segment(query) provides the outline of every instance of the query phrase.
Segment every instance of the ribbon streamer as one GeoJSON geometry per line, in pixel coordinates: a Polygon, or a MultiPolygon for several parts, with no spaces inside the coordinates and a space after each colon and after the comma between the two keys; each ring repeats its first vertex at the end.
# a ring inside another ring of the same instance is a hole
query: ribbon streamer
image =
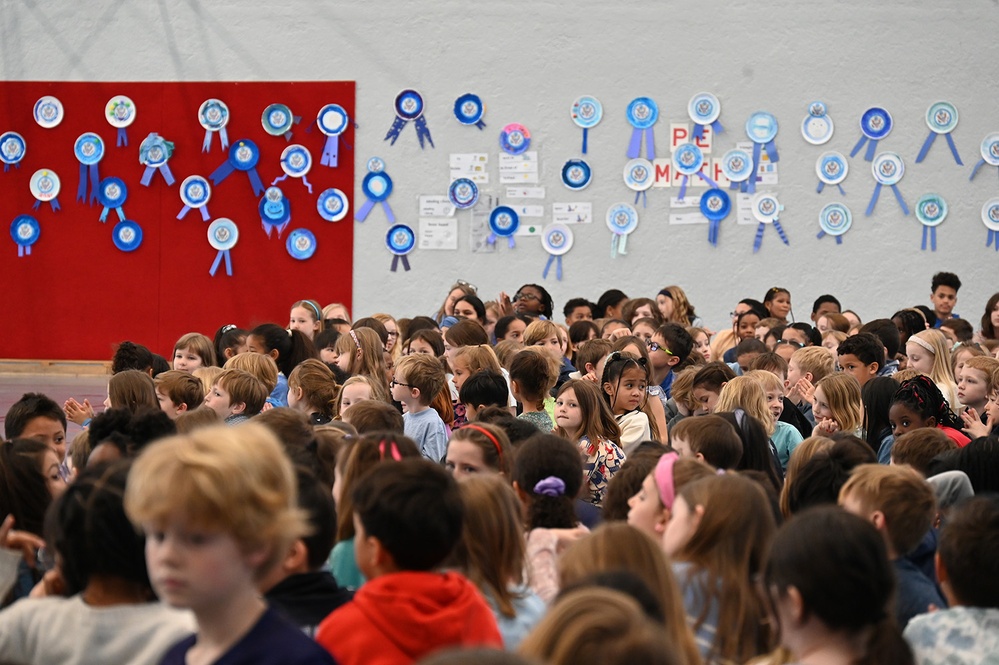
{"type": "Polygon", "coordinates": [[[999,251],[999,231],[989,230],[987,240],[986,246],[988,247],[995,243],[995,248],[998,253],[999,251]]]}
{"type": "MultiPolygon", "coordinates": [[[[874,190],[872,197],[865,212],[865,216],[870,216],[873,212],[878,201],[882,186],[882,183],[877,183],[874,190]]],[[[904,200],[897,186],[898,185],[890,185],[891,188],[905,216],[910,214],[909,209],[904,200]]]]}
{"type": "Polygon", "coordinates": [[[31,256],[31,245],[26,246],[18,244],[18,256],[23,257],[26,255],[31,256]]]}
{"type": "MultiPolygon", "coordinates": [[[[822,193],[826,184],[825,182],[820,181],[816,189],[817,193],[822,193]]],[[[841,184],[836,184],[837,187],[841,195],[841,196],[845,196],[845,192],[841,184]]]]}
{"type": "MultiPolygon", "coordinates": [[[[695,174],[711,187],[714,188],[718,188],[717,183],[707,175],[700,171],[695,174]]],[[[680,200],[684,199],[689,178],[684,174],[681,180],[681,185],[678,198],[680,200]]],[[[637,196],[636,198],[636,204],[637,202],[637,196]]]]}
{"type": "MultiPolygon", "coordinates": [[[[824,231],[820,231],[817,235],[817,239],[821,239],[827,235],[828,234],[824,231]]],[[[842,244],[842,236],[835,236],[836,243],[838,244],[842,244]]]]}
{"type": "Polygon", "coordinates": [[[321,158],[320,164],[326,166],[333,168],[338,166],[339,135],[335,136],[327,136],[321,158]]]}
{"type": "MultiPolygon", "coordinates": [[[[213,172],[209,177],[214,185],[218,185],[237,169],[228,159],[213,172]]],[[[249,179],[255,196],[260,196],[264,191],[264,186],[254,166],[246,172],[249,179]]]]}
{"type": "Polygon", "coordinates": [[[225,267],[227,276],[232,276],[232,267],[230,254],[230,250],[219,250],[209,272],[211,276],[215,276],[217,270],[224,257],[225,263],[225,267]]]}
{"type": "Polygon", "coordinates": [[[86,192],[88,183],[88,170],[91,190],[88,204],[91,205],[98,199],[97,192],[97,186],[100,180],[99,169],[98,163],[88,165],[81,163],[79,173],[79,183],[77,193],[77,202],[84,202],[87,198],[86,192]]]}
{"type": "MultiPolygon", "coordinates": [[[[693,135],[693,139],[698,139],[703,138],[706,126],[698,123],[699,124],[695,124],[695,129],[693,135]]],[[[715,134],[720,134],[725,132],[724,128],[718,119],[709,124],[715,134]]]]}
{"type": "Polygon", "coordinates": [[[628,234],[612,234],[611,243],[611,258],[615,258],[619,255],[627,255],[627,240],[628,234]]]}
{"type": "MultiPolygon", "coordinates": [[[[313,191],[312,185],[308,181],[306,176],[302,174],[301,178],[303,183],[307,188],[310,195],[313,191]]],[[[286,180],[290,175],[286,174],[275,179],[271,184],[272,186],[276,186],[278,182],[286,180]]]]}
{"type": "Polygon", "coordinates": [[[588,128],[583,127],[582,133],[583,131],[582,138],[582,153],[587,155],[588,143],[588,128]]]}
{"type": "Polygon", "coordinates": [[[117,138],[116,147],[128,146],[127,128],[123,127],[119,127],[117,133],[117,138]]]}
{"type": "MultiPolygon", "coordinates": [[[[491,233],[487,238],[487,244],[491,245],[495,245],[498,238],[495,233],[491,233]]],[[[508,246],[511,248],[515,248],[515,241],[513,236],[508,236],[508,246]]]]}
{"type": "MultiPolygon", "coordinates": [[[[970,178],[969,176],[969,182],[975,178],[982,166],[986,165],[986,162],[983,158],[976,163],[976,164],[972,171],[970,178]]],[[[999,173],[999,169],[997,169],[997,173],[999,173]]]]}
{"type": "MultiPolygon", "coordinates": [[[[210,152],[213,136],[217,131],[206,129],[205,138],[203,142],[202,153],[210,152]]],[[[220,128],[217,132],[220,136],[221,147],[223,151],[228,150],[229,142],[227,131],[225,127],[220,128]]]]}
{"type": "Polygon", "coordinates": [[[710,244],[714,246],[718,246],[718,237],[720,226],[721,220],[709,220],[709,228],[708,239],[710,244]]]}
{"type": "Polygon", "coordinates": [[[754,142],[753,151],[753,170],[751,175],[743,184],[742,192],[755,193],[756,187],[757,174],[759,169],[761,154],[765,150],[770,162],[775,163],[779,162],[779,154],[775,144],[772,140],[763,144],[754,142]]]}
{"type": "Polygon", "coordinates": [[[403,255],[395,255],[392,262],[391,269],[392,272],[396,272],[401,259],[401,262],[405,271],[410,271],[410,265],[407,256],[403,255]]]}
{"type": "Polygon", "coordinates": [[[554,263],[556,266],[556,277],[558,281],[562,281],[562,259],[561,255],[550,255],[543,272],[543,279],[547,279],[550,269],[554,263]]]}
{"type": "Polygon", "coordinates": [[[930,247],[931,245],[931,251],[936,251],[936,227],[931,227],[923,225],[923,229],[921,249],[924,252],[927,248],[927,241],[929,237],[930,247]]]}
{"type": "MultiPolygon", "coordinates": [[[[110,211],[109,207],[104,207],[99,219],[102,223],[106,222],[107,217],[110,211]]],[[[115,208],[115,209],[120,221],[125,221],[125,216],[122,205],[115,208]]]]}
{"type": "Polygon", "coordinates": [[[175,181],[175,179],[168,165],[165,163],[162,165],[157,167],[147,166],[139,183],[148,187],[156,171],[159,171],[162,175],[168,186],[173,185],[175,181]]]}
{"type": "Polygon", "coordinates": [[[421,115],[420,117],[416,119],[414,123],[421,148],[423,149],[425,140],[430,143],[431,147],[435,147],[428,127],[426,121],[425,117],[421,115]]]}
{"type": "Polygon", "coordinates": [[[634,128],[627,153],[628,157],[633,159],[639,157],[641,150],[642,136],[644,135],[646,146],[647,159],[652,162],[655,158],[655,145],[654,130],[652,127],[645,129],[638,128],[634,128]]]}
{"type": "MultiPolygon", "coordinates": [[[[756,253],[761,247],[766,225],[765,223],[761,222],[758,226],[754,241],[753,252],[756,253]]],[[[772,224],[777,232],[781,240],[784,244],[789,246],[789,240],[782,226],[778,220],[774,220],[772,224]]]]}
{"type": "MultiPolygon", "coordinates": [[[[369,197],[364,204],[355,214],[355,220],[363,223],[373,208],[376,202],[369,197]]],[[[387,218],[390,223],[395,223],[396,219],[391,208],[386,200],[381,202],[382,206],[387,218]]]]}
{"type": "MultiPolygon", "coordinates": [[[[48,201],[53,211],[58,211],[61,209],[57,197],[56,197],[48,201]]],[[[36,210],[44,203],[40,200],[36,200],[32,208],[36,210]]]]}
{"type": "Polygon", "coordinates": [[[850,154],[850,157],[854,157],[861,149],[865,143],[868,143],[866,152],[864,157],[865,161],[873,161],[879,140],[877,139],[870,139],[867,135],[862,135],[860,139],[854,147],[850,154]]]}
{"type": "MultiPolygon", "coordinates": [[[[916,159],[916,163],[921,163],[925,158],[929,150],[932,146],[938,134],[935,132],[931,131],[921,148],[916,159]]],[[[963,166],[964,164],[960,157],[955,143],[951,134],[946,132],[945,136],[952,154],[956,162],[959,166],[963,166]]]]}
{"type": "MultiPolygon", "coordinates": [[[[206,222],[210,219],[210,215],[206,204],[198,208],[204,221],[206,222]]],[[[184,218],[189,211],[192,210],[190,206],[185,205],[175,219],[179,220],[184,218]]]]}

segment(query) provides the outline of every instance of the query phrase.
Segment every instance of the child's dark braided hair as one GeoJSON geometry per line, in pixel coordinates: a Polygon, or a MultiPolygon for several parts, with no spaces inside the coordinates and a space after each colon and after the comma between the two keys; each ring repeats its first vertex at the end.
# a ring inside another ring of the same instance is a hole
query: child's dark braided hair
{"type": "MultiPolygon", "coordinates": [[[[622,377],[624,372],[632,367],[637,368],[646,374],[647,381],[649,372],[645,357],[635,357],[628,353],[613,351],[607,358],[601,379],[601,386],[607,383],[615,384],[615,395],[619,389],[622,377]]],[[[610,394],[605,390],[601,389],[604,398],[613,411],[613,402],[610,394]]]]}
{"type": "Polygon", "coordinates": [[[892,404],[901,403],[925,419],[934,416],[938,425],[944,425],[960,430],[963,426],[959,418],[953,413],[948,402],[934,382],[928,376],[920,375],[902,383],[892,399],[892,404]]]}

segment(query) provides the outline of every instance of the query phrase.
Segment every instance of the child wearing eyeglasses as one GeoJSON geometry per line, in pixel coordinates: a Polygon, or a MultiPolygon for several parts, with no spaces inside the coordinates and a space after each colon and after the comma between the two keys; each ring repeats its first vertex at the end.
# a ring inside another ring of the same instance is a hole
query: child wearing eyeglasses
{"type": "Polygon", "coordinates": [[[443,389],[446,380],[444,369],[439,360],[429,355],[418,354],[404,357],[396,365],[391,386],[391,394],[393,399],[403,404],[406,411],[403,416],[405,435],[416,442],[423,456],[435,463],[439,463],[445,458],[448,438],[449,434],[441,417],[430,405],[435,396],[443,389]]]}

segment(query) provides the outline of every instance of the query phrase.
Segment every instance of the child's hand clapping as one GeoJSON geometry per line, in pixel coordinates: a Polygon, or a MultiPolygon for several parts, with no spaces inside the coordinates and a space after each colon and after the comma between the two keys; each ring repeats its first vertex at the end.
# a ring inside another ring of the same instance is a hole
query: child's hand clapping
{"type": "Polygon", "coordinates": [[[960,413],[964,426],[961,430],[972,439],[988,436],[995,424],[991,415],[989,415],[986,425],[982,423],[979,415],[974,408],[969,407],[960,413]]]}
{"type": "Polygon", "coordinates": [[[822,418],[817,424],[813,431],[813,436],[830,436],[840,430],[839,424],[834,420],[827,418],[822,418]]]}
{"type": "Polygon", "coordinates": [[[790,390],[787,396],[795,405],[799,405],[803,402],[810,403],[813,401],[815,388],[813,384],[805,378],[801,378],[790,390]]]}
{"type": "Polygon", "coordinates": [[[610,340],[614,341],[620,338],[625,337],[632,335],[630,328],[623,327],[615,330],[610,333],[610,340]]]}
{"type": "Polygon", "coordinates": [[[68,420],[82,426],[86,420],[93,418],[95,412],[86,398],[81,406],[74,398],[69,398],[64,404],[64,410],[68,420]]]}

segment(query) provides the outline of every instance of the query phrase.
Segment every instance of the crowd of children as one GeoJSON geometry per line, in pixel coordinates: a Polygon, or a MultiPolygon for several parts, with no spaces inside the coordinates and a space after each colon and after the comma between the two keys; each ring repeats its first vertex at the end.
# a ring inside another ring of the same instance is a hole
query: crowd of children
{"type": "Polygon", "coordinates": [[[292,303],[288,324],[222,325],[213,336],[184,334],[167,360],[134,340],[118,343],[103,409],[71,398],[61,405],[37,392],[26,393],[6,414],[0,471],[0,663],[535,663],[953,664],[989,662],[999,645],[999,295],[989,298],[979,326],[954,314],[960,280],[952,273],[936,274],[929,303],[865,322],[829,294],[815,299],[809,321],[793,321],[790,290],[777,287],[738,303],[725,330],[708,329],[681,287],[671,284],[652,298],[630,298],[618,289],[566,302],[559,322],[551,295],[536,283],[484,303],[471,283],[455,282],[435,315],[401,320],[380,312],[353,321],[346,306],[305,299],[292,303]],[[83,429],[68,443],[67,422],[83,429]]]}

